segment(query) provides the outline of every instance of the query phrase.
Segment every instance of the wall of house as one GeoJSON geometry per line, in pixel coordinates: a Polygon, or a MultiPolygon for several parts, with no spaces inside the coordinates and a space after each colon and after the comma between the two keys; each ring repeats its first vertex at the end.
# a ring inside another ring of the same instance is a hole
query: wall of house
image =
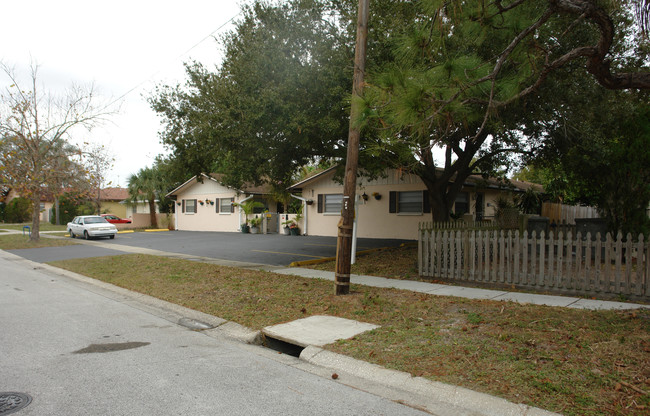
{"type": "MultiPolygon", "coordinates": [[[[125,204],[125,217],[130,218],[135,214],[149,214],[150,210],[148,201],[139,201],[135,204],[125,204]]],[[[156,204],[156,213],[160,215],[160,211],[157,201],[156,204]]]]}
{"type": "MultiPolygon", "coordinates": [[[[432,221],[432,214],[424,212],[414,213],[389,213],[389,206],[390,200],[389,196],[391,191],[422,191],[427,188],[416,175],[403,174],[398,171],[388,171],[388,177],[374,180],[360,179],[357,188],[358,197],[365,193],[368,197],[367,202],[359,198],[357,214],[357,236],[368,238],[382,238],[417,239],[418,223],[432,221]],[[378,200],[375,195],[379,196],[378,200]]],[[[303,187],[303,197],[312,201],[307,207],[308,235],[337,236],[337,225],[340,218],[340,213],[318,213],[318,194],[342,194],[342,185],[333,180],[333,173],[303,187]]],[[[462,191],[467,193],[467,198],[469,213],[474,220],[476,214],[477,192],[483,193],[483,215],[488,219],[494,216],[497,197],[504,192],[494,189],[477,189],[473,187],[467,187],[462,191]]]]}
{"type": "MultiPolygon", "coordinates": [[[[151,221],[150,214],[134,214],[130,217],[133,223],[127,224],[115,224],[119,231],[120,230],[142,228],[151,228],[151,221]]],[[[159,229],[168,229],[169,225],[174,226],[174,214],[166,215],[168,214],[156,214],[159,229]]]]}
{"type": "Polygon", "coordinates": [[[126,204],[121,203],[118,201],[101,201],[101,213],[113,214],[121,218],[127,218],[127,211],[126,204]]]}
{"type": "MultiPolygon", "coordinates": [[[[233,198],[235,202],[239,202],[245,198],[245,195],[237,196],[235,191],[210,180],[205,179],[203,183],[196,183],[177,194],[177,202],[175,206],[177,229],[182,230],[205,231],[238,231],[240,227],[240,217],[239,208],[235,207],[233,212],[216,212],[216,199],[233,198]],[[182,212],[183,200],[192,200],[197,199],[197,213],[182,212]],[[198,202],[203,201],[203,206],[198,202]]],[[[243,223],[243,213],[241,216],[243,223]]]]}
{"type": "MultiPolygon", "coordinates": [[[[367,201],[359,201],[357,213],[357,236],[367,238],[384,238],[417,239],[418,222],[430,221],[431,214],[422,213],[418,214],[399,214],[389,213],[389,191],[398,190],[394,183],[380,183],[384,180],[379,181],[363,182],[357,189],[357,194],[361,195],[365,192],[369,197],[367,201]],[[381,195],[379,200],[375,199],[373,193],[381,195]]],[[[303,189],[303,197],[314,202],[307,206],[308,235],[336,236],[338,231],[337,226],[341,213],[318,213],[318,194],[342,194],[342,186],[335,182],[330,178],[319,182],[303,189]]],[[[408,179],[399,185],[399,191],[412,191],[425,189],[424,185],[408,179]]]]}
{"type": "Polygon", "coordinates": [[[53,207],[53,202],[41,202],[41,206],[42,208],[40,214],[40,221],[43,222],[49,222],[50,218],[53,213],[52,211],[53,207]]]}

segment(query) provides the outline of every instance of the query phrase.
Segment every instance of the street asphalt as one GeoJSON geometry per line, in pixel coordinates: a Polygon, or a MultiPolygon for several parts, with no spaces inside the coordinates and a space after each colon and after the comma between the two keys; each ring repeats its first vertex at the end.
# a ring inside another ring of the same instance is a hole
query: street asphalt
{"type": "MultiPolygon", "coordinates": [[[[218,259],[242,263],[249,263],[276,266],[287,266],[293,262],[334,257],[336,252],[336,238],[317,236],[287,236],[280,234],[252,234],[216,232],[170,231],[168,232],[143,232],[119,234],[114,240],[106,239],[90,240],[102,244],[31,249],[27,252],[13,251],[17,254],[36,262],[48,262],[52,260],[114,255],[124,250],[120,246],[134,247],[165,252],[170,252],[202,258],[218,259]]],[[[394,239],[368,239],[364,238],[357,241],[357,251],[386,247],[394,247],[411,241],[394,239]]],[[[82,242],[78,237],[75,241],[82,242]]]]}

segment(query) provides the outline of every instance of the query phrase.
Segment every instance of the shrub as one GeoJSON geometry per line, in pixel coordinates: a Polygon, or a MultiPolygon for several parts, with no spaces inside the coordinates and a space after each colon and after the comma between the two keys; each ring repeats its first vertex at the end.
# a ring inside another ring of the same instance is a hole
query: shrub
{"type": "Polygon", "coordinates": [[[32,204],[30,200],[22,197],[18,197],[11,200],[7,205],[5,211],[5,222],[12,223],[20,223],[27,222],[31,219],[32,211],[32,204]]]}

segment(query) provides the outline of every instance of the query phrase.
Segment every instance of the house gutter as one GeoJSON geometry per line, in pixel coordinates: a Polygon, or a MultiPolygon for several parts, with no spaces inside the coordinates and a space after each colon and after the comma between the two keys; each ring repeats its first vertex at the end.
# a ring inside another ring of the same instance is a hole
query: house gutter
{"type": "Polygon", "coordinates": [[[302,201],[303,205],[304,221],[304,226],[303,235],[308,235],[308,218],[307,199],[302,197],[301,197],[291,194],[290,196],[299,200],[302,201]]]}

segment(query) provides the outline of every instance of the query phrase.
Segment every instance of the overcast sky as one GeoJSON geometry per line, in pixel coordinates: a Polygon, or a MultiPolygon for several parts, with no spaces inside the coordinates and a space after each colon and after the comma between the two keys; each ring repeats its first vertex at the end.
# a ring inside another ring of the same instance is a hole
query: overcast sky
{"type": "MultiPolygon", "coordinates": [[[[247,0],[186,0],[180,1],[158,0],[115,0],[108,2],[68,0],[0,0],[0,7],[3,17],[0,27],[0,61],[27,75],[30,59],[39,64],[39,77],[47,89],[59,89],[75,83],[89,84],[93,82],[106,99],[115,99],[129,92],[124,98],[120,114],[112,118],[104,127],[93,130],[90,135],[91,142],[104,144],[115,157],[114,167],[109,175],[112,185],[125,186],[128,176],[151,164],[156,156],[165,151],[158,138],[160,122],[145,100],[158,82],[173,84],[185,81],[183,62],[198,60],[212,68],[221,61],[221,47],[210,35],[239,13],[241,3],[247,0]]],[[[233,27],[229,24],[214,34],[216,36],[233,27]]],[[[7,87],[6,79],[2,78],[1,88],[7,87]]]]}

